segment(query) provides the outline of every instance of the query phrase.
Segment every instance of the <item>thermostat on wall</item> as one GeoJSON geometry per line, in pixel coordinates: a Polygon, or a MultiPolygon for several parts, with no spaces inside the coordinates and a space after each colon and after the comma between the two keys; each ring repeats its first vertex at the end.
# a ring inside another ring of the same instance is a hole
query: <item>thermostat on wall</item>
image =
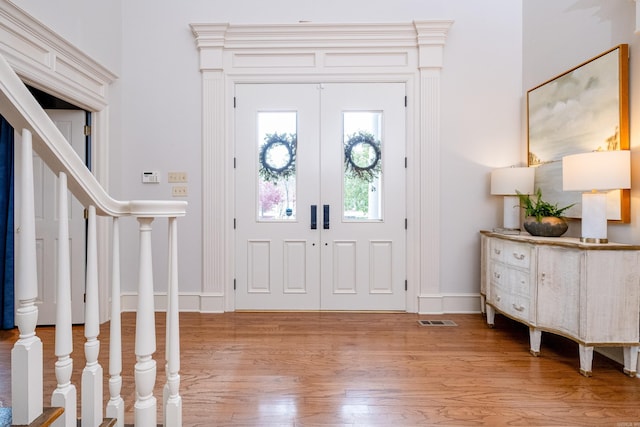
{"type": "Polygon", "coordinates": [[[158,183],[160,182],[159,173],[158,171],[146,171],[142,173],[142,183],[158,183]]]}

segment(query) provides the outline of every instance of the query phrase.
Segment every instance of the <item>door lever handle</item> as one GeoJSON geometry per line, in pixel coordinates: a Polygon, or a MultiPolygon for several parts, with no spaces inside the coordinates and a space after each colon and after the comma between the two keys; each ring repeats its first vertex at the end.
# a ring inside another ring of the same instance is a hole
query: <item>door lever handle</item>
{"type": "Polygon", "coordinates": [[[330,205],[323,205],[323,229],[330,229],[330,205]]]}
{"type": "Polygon", "coordinates": [[[311,208],[311,221],[310,228],[313,230],[317,229],[317,205],[311,205],[310,210],[311,208]]]}

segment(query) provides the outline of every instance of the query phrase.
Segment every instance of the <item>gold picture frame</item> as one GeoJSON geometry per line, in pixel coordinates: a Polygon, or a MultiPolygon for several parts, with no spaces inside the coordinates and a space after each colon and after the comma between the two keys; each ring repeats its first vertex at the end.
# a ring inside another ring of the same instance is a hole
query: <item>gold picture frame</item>
{"type": "MultiPolygon", "coordinates": [[[[528,165],[536,168],[535,189],[540,188],[545,200],[560,207],[576,203],[565,215],[570,218],[581,218],[581,192],[562,191],[562,156],[600,150],[629,150],[629,53],[627,44],[621,44],[527,91],[528,165]]],[[[607,198],[607,220],[625,223],[630,222],[630,189],[609,191],[607,198]]]]}

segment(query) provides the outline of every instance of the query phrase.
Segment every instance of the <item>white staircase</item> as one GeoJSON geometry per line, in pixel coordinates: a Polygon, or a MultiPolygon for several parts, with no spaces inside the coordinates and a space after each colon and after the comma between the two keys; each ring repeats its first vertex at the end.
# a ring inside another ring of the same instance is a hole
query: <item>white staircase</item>
{"type": "Polygon", "coordinates": [[[124,402],[120,394],[122,383],[121,370],[123,357],[135,357],[135,425],[153,427],[159,424],[156,416],[158,403],[153,391],[156,380],[156,361],[152,358],[156,350],[151,243],[152,222],[157,218],[168,218],[168,302],[166,322],[166,382],[161,400],[163,418],[160,423],[166,426],[181,426],[182,401],[179,393],[180,365],[178,310],[177,218],[186,215],[186,201],[117,201],[108,195],[49,118],[5,59],[0,54],[0,113],[21,135],[20,147],[15,148],[22,150],[21,187],[15,189],[21,193],[20,218],[15,219],[20,252],[16,254],[16,321],[20,335],[12,351],[12,425],[29,425],[42,416],[44,407],[59,407],[65,409],[52,426],[77,426],[76,414],[80,406],[82,426],[100,427],[106,416],[115,420],[113,425],[124,426],[124,402]],[[56,293],[57,300],[55,350],[56,357],[55,370],[57,387],[46,404],[43,395],[43,368],[42,345],[36,330],[38,311],[36,304],[37,291],[32,149],[59,178],[58,199],[59,218],[56,293]],[[71,325],[71,284],[69,269],[68,225],[63,219],[67,218],[67,189],[84,205],[88,212],[84,359],[86,363],[81,378],[81,395],[77,396],[76,387],[71,380],[73,361],[71,325]],[[135,355],[123,355],[121,349],[120,315],[119,224],[123,220],[137,220],[139,224],[139,248],[138,301],[136,322],[135,355]],[[99,297],[98,286],[97,221],[112,221],[112,301],[110,333],[108,379],[103,378],[103,368],[97,361],[101,346],[99,339],[99,297]],[[105,406],[102,392],[104,381],[108,381],[110,396],[105,406]]]}

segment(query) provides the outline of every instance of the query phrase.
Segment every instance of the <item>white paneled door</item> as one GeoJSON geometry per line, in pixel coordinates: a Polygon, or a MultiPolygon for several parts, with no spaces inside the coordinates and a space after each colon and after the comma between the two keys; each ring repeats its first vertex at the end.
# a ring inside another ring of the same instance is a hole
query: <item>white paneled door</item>
{"type": "Polygon", "coordinates": [[[401,83],[334,83],[326,84],[236,84],[235,146],[236,220],[236,310],[406,310],[405,277],[405,85],[401,83]]]}
{"type": "MultiPolygon", "coordinates": [[[[39,308],[38,325],[55,325],[56,307],[56,278],[58,222],[56,205],[57,183],[58,178],[34,152],[33,156],[34,168],[34,202],[35,212],[38,295],[37,303],[39,308]]],[[[72,323],[77,324],[84,323],[85,231],[84,209],[74,196],[69,193],[69,242],[71,261],[72,323]]],[[[46,110],[47,113],[81,158],[85,159],[85,137],[84,132],[85,112],[81,110],[46,110]]],[[[20,174],[16,170],[15,177],[19,179],[20,174]]],[[[21,165],[17,158],[14,165],[21,165]]],[[[16,150],[16,156],[20,156],[20,150],[16,150]]],[[[20,217],[17,211],[14,216],[20,217]]],[[[16,193],[16,199],[21,196],[16,193]]],[[[14,187],[19,188],[18,182],[14,187]]],[[[17,131],[16,138],[20,138],[17,131]]]]}

